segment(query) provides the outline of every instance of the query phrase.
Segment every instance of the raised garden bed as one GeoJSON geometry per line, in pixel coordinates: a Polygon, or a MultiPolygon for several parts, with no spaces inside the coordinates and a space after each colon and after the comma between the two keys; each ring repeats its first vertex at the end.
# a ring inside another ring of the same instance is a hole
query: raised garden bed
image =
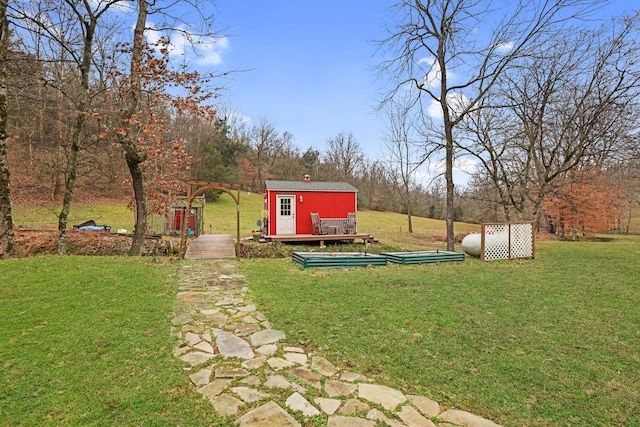
{"type": "Polygon", "coordinates": [[[464,261],[465,257],[465,253],[437,250],[431,250],[427,251],[403,252],[385,252],[380,254],[385,256],[389,262],[400,264],[419,264],[428,263],[451,262],[464,261]]]}
{"type": "Polygon", "coordinates": [[[346,268],[372,266],[385,266],[387,263],[387,258],[381,255],[371,254],[364,252],[338,252],[334,253],[322,252],[293,252],[293,261],[301,266],[305,268],[346,268]]]}

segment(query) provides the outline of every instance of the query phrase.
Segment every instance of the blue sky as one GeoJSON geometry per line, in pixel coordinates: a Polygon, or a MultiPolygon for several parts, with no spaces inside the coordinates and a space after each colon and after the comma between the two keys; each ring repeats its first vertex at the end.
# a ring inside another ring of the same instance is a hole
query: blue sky
{"type": "MultiPolygon", "coordinates": [[[[266,1],[216,0],[215,26],[223,38],[213,45],[200,47],[201,59],[196,61],[203,71],[219,72],[237,70],[245,70],[232,73],[219,100],[227,112],[241,115],[255,125],[264,119],[273,124],[280,133],[287,132],[293,134],[293,143],[303,152],[310,147],[325,152],[326,141],[342,132],[352,133],[370,160],[380,159],[384,150],[382,139],[386,129],[384,118],[374,112],[383,91],[383,84],[378,80],[375,68],[381,61],[381,54],[376,54],[377,42],[386,37],[385,20],[389,25],[390,7],[396,0],[326,0],[321,2],[301,0],[272,0],[266,1]]],[[[614,0],[601,11],[600,18],[624,12],[630,13],[635,6],[620,0],[614,0]]],[[[454,174],[454,181],[464,185],[469,176],[460,169],[472,170],[472,165],[462,161],[454,174]]],[[[424,177],[431,177],[442,170],[436,163],[422,173],[424,177]]]]}
{"type": "Polygon", "coordinates": [[[223,95],[223,102],[230,102],[231,108],[256,123],[263,119],[273,123],[278,131],[293,133],[293,142],[303,151],[310,146],[323,151],[327,140],[341,132],[351,133],[371,158],[377,150],[384,126],[373,110],[380,96],[374,68],[380,61],[373,57],[377,46],[373,41],[384,37],[383,19],[388,2],[382,1],[345,0],[316,2],[275,0],[255,1],[219,0],[217,25],[227,37],[222,54],[221,69],[241,69],[249,71],[233,74],[223,95]]]}

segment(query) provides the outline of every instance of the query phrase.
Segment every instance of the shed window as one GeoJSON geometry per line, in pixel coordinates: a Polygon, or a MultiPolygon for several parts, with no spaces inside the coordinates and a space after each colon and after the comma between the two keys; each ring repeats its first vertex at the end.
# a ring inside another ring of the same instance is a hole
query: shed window
{"type": "Polygon", "coordinates": [[[280,209],[280,215],[283,216],[291,216],[291,200],[293,199],[287,198],[283,198],[282,200],[281,198],[280,209]]]}

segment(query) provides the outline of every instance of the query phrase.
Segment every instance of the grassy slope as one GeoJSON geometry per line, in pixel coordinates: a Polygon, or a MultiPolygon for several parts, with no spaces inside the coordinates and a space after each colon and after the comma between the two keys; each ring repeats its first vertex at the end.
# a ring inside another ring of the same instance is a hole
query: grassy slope
{"type": "MultiPolygon", "coordinates": [[[[205,204],[205,232],[209,234],[210,226],[213,233],[231,233],[235,238],[236,232],[236,208],[235,201],[227,194],[223,193],[217,201],[205,204]]],[[[263,198],[262,194],[254,193],[240,192],[240,232],[241,238],[250,236],[250,231],[257,228],[256,221],[261,218],[261,214],[263,209],[263,198]]]]}
{"type": "MultiPolygon", "coordinates": [[[[127,208],[126,203],[113,201],[96,204],[72,204],[69,217],[69,224],[73,225],[92,219],[98,224],[110,225],[113,231],[122,228],[132,231],[135,218],[133,212],[127,208]]],[[[205,232],[209,233],[210,228],[215,233],[232,233],[235,237],[236,231],[236,208],[235,203],[229,195],[223,194],[218,201],[206,204],[205,209],[205,232]]],[[[13,205],[13,219],[16,226],[38,227],[42,226],[57,227],[57,217],[61,207],[54,203],[42,205],[20,203],[13,205]]],[[[262,195],[243,192],[241,196],[241,237],[248,236],[250,231],[256,227],[255,223],[260,217],[262,210],[262,195]]],[[[150,228],[155,231],[160,231],[162,227],[162,219],[154,215],[151,221],[150,228]]]]}
{"type": "MultiPolygon", "coordinates": [[[[417,217],[413,219],[414,234],[407,233],[407,219],[405,215],[388,212],[360,211],[358,215],[358,230],[375,236],[383,240],[398,241],[419,246],[424,243],[424,237],[435,235],[443,236],[445,233],[444,222],[440,221],[417,217]]],[[[114,231],[120,228],[133,230],[134,215],[123,202],[105,202],[97,205],[72,204],[69,220],[71,226],[93,218],[96,223],[110,225],[114,231]]],[[[205,204],[204,232],[236,234],[236,206],[234,200],[227,194],[223,194],[217,201],[205,204]]],[[[15,204],[13,208],[14,224],[31,227],[42,226],[57,227],[57,217],[60,207],[55,204],[45,205],[15,204]]],[[[263,207],[263,194],[240,192],[240,232],[241,238],[249,236],[251,230],[256,228],[256,220],[261,218],[263,207]]],[[[465,233],[479,230],[479,226],[468,224],[457,224],[456,233],[465,233]]],[[[155,232],[162,228],[162,220],[154,216],[151,227],[155,232]]]]}
{"type": "MultiPolygon", "coordinates": [[[[380,212],[361,210],[358,214],[358,230],[383,239],[411,240],[427,235],[445,235],[444,221],[414,217],[414,235],[407,233],[407,219],[405,215],[388,212],[380,212]]],[[[70,224],[77,224],[93,218],[98,224],[110,225],[114,231],[121,228],[133,230],[134,213],[127,209],[125,202],[104,202],[97,205],[72,204],[69,221],[70,224]]],[[[223,193],[221,197],[215,202],[208,203],[205,208],[205,232],[236,234],[236,208],[234,200],[227,194],[223,193]]],[[[13,206],[14,224],[25,226],[57,226],[57,215],[60,210],[59,204],[40,205],[19,203],[13,206]]],[[[249,236],[251,230],[256,228],[256,220],[260,219],[263,208],[263,194],[240,192],[241,218],[240,228],[241,237],[249,236]]],[[[456,234],[480,231],[478,225],[460,223],[456,225],[456,234]]],[[[640,215],[632,217],[629,231],[636,234],[640,233],[640,215]]],[[[162,228],[162,218],[153,217],[151,227],[155,232],[162,228]]]]}
{"type": "MultiPolygon", "coordinates": [[[[133,212],[127,209],[126,202],[113,202],[103,202],[99,204],[79,204],[73,203],[70,210],[69,221],[70,226],[84,222],[91,219],[95,220],[98,225],[110,225],[113,231],[122,228],[132,231],[135,218],[133,212]]],[[[45,226],[57,228],[58,215],[61,209],[61,205],[52,203],[47,205],[35,204],[27,204],[21,203],[13,205],[13,221],[16,226],[37,227],[45,226]]]]}

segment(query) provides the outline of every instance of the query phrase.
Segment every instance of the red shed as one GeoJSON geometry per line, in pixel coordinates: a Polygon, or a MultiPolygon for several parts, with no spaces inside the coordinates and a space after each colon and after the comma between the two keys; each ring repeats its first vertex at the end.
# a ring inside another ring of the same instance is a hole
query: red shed
{"type": "Polygon", "coordinates": [[[266,180],[264,190],[264,208],[267,213],[266,230],[268,235],[290,235],[313,234],[314,231],[310,213],[319,213],[320,218],[347,218],[349,214],[357,212],[357,189],[346,182],[312,182],[307,175],[303,181],[286,181],[266,180]]]}

